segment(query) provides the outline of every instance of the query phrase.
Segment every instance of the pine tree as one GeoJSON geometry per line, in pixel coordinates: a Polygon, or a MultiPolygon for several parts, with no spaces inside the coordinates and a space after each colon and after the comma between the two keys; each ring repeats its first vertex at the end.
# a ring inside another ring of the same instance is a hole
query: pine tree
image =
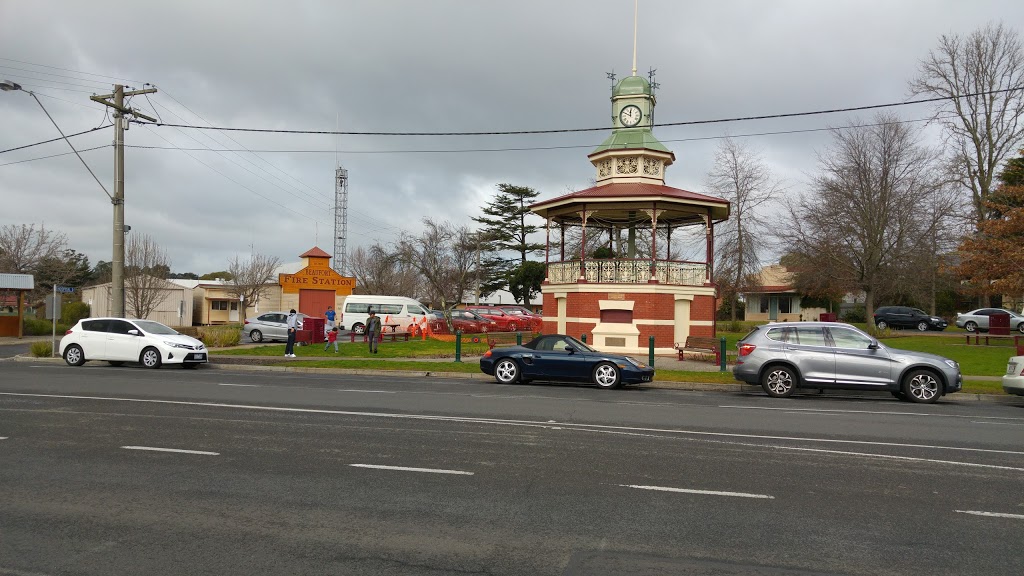
{"type": "Polygon", "coordinates": [[[529,208],[530,202],[540,194],[532,188],[508,184],[498,184],[497,195],[482,208],[483,216],[473,218],[480,226],[477,239],[480,244],[482,276],[480,291],[483,296],[508,287],[510,274],[525,263],[530,255],[538,254],[544,248],[544,244],[530,242],[530,236],[540,231],[541,227],[528,222],[535,216],[529,208]],[[509,256],[514,252],[516,257],[509,256]]]}

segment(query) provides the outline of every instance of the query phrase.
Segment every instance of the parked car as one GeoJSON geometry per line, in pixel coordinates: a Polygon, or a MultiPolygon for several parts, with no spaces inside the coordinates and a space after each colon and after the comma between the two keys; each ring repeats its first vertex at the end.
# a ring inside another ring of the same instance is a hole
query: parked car
{"type": "MultiPolygon", "coordinates": [[[[281,311],[264,313],[254,318],[249,318],[244,321],[243,332],[252,342],[275,341],[287,341],[287,322],[288,312],[281,311]]],[[[305,321],[306,315],[297,313],[300,322],[305,321]]]]}
{"type": "Polygon", "coordinates": [[[532,331],[536,332],[540,331],[543,325],[543,316],[535,313],[522,306],[514,305],[499,305],[498,308],[508,314],[522,318],[525,326],[529,326],[532,331]]]}
{"type": "Polygon", "coordinates": [[[738,343],[739,354],[733,373],[735,378],[748,384],[760,385],[770,397],[789,397],[797,388],[883,390],[902,400],[926,403],[935,402],[942,395],[962,389],[962,376],[957,362],[937,355],[891,348],[849,324],[812,322],[789,322],[757,326],[738,343]]]}
{"type": "Polygon", "coordinates": [[[385,325],[392,323],[392,328],[397,331],[408,331],[410,326],[428,319],[430,312],[418,301],[409,297],[359,294],[349,296],[345,299],[343,314],[344,323],[356,334],[364,334],[365,324],[370,310],[373,310],[385,325]]]}
{"type": "Polygon", "coordinates": [[[70,366],[80,366],[91,360],[107,361],[114,366],[119,366],[127,362],[138,362],[148,368],[158,368],[163,364],[180,364],[189,369],[208,362],[208,351],[201,341],[178,332],[158,322],[146,320],[115,318],[87,318],[81,320],[66,332],[60,343],[59,352],[70,366]]]}
{"type": "Polygon", "coordinates": [[[1002,379],[1002,387],[1006,393],[1020,396],[1024,396],[1024,356],[1014,356],[1009,359],[1006,372],[1002,379]]]}
{"type": "Polygon", "coordinates": [[[948,322],[940,317],[932,316],[920,309],[904,306],[884,306],[876,309],[873,315],[873,319],[877,328],[882,329],[889,328],[915,328],[923,333],[929,330],[943,330],[948,326],[948,322]]]}
{"type": "Polygon", "coordinates": [[[513,332],[531,329],[531,321],[523,317],[516,315],[512,315],[497,307],[485,305],[467,305],[465,309],[476,313],[483,317],[496,322],[496,331],[505,332],[513,332]]]}
{"type": "Polygon", "coordinates": [[[650,382],[654,376],[654,369],[628,356],[599,351],[569,336],[561,335],[542,335],[523,345],[491,349],[480,358],[480,367],[483,373],[494,376],[498,383],[509,384],[519,382],[526,383],[532,380],[593,382],[600,388],[609,389],[632,383],[650,382]]]}
{"type": "MultiPolygon", "coordinates": [[[[487,333],[495,330],[497,325],[494,321],[482,317],[471,311],[467,310],[453,309],[450,313],[453,329],[465,333],[487,333]]],[[[432,311],[434,319],[431,320],[430,327],[433,332],[443,334],[449,332],[443,311],[437,310],[432,311]]]]}
{"type": "Polygon", "coordinates": [[[955,325],[964,329],[969,332],[984,331],[989,331],[989,317],[993,314],[1005,313],[1009,315],[1010,319],[1010,329],[1024,333],[1024,316],[1008,310],[997,308],[983,308],[960,314],[959,312],[955,321],[955,325]]]}

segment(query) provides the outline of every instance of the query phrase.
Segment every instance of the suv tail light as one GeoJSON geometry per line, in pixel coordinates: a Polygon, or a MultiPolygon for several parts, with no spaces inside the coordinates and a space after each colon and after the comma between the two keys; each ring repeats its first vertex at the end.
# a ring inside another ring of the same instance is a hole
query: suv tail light
{"type": "Polygon", "coordinates": [[[747,356],[755,350],[756,346],[752,344],[739,344],[739,356],[742,357],[747,356]]]}

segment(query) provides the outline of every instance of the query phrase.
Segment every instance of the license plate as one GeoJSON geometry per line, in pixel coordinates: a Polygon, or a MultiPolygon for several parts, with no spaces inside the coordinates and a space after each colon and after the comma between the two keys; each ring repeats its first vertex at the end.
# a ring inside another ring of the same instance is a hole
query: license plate
{"type": "Polygon", "coordinates": [[[191,359],[194,360],[205,360],[206,358],[205,354],[201,353],[195,353],[191,354],[191,359]]]}
{"type": "Polygon", "coordinates": [[[1011,362],[1008,366],[1006,374],[1010,375],[1014,375],[1016,372],[1016,364],[1011,362]]]}

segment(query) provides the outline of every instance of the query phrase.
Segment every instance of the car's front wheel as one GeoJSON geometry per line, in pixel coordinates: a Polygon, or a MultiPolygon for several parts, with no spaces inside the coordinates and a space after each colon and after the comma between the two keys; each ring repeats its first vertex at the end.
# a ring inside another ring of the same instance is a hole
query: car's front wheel
{"type": "Polygon", "coordinates": [[[155,369],[160,367],[162,363],[161,357],[159,352],[156,348],[150,347],[146,347],[142,352],[140,356],[140,363],[147,368],[155,369]]]}
{"type": "Polygon", "coordinates": [[[927,331],[929,327],[928,323],[924,321],[920,321],[917,325],[917,329],[921,332],[925,332],[927,331]]]}
{"type": "Polygon", "coordinates": [[[76,344],[68,346],[64,353],[64,358],[67,364],[73,366],[82,366],[85,362],[84,352],[81,347],[76,344]]]}
{"type": "Polygon", "coordinates": [[[903,393],[909,401],[920,403],[932,403],[936,402],[941,394],[941,384],[932,372],[925,370],[913,370],[906,375],[903,381],[903,393]]]}
{"type": "Polygon", "coordinates": [[[794,372],[791,368],[783,366],[772,366],[765,373],[762,380],[762,387],[767,394],[772,397],[782,398],[791,396],[794,392],[796,388],[797,378],[794,372]]]}
{"type": "Polygon", "coordinates": [[[511,322],[508,326],[508,331],[511,332],[516,332],[517,330],[517,325],[515,322],[511,322]]]}
{"type": "Polygon", "coordinates": [[[1022,333],[1024,333],[1024,321],[1023,321],[1019,324],[1018,325],[1018,331],[1022,333]]]}
{"type": "Polygon", "coordinates": [[[976,323],[972,321],[968,321],[964,326],[965,330],[972,333],[977,331],[978,327],[976,323]]]}
{"type": "Polygon", "coordinates": [[[884,321],[877,321],[876,324],[877,329],[881,330],[885,330],[888,326],[888,324],[884,321]]]}
{"type": "Polygon", "coordinates": [[[252,342],[259,343],[263,341],[263,335],[261,331],[257,329],[255,329],[250,332],[249,336],[252,342]]]}
{"type": "Polygon", "coordinates": [[[593,378],[595,384],[601,388],[608,389],[618,388],[621,384],[621,375],[618,367],[613,364],[605,362],[595,367],[593,378]]]}
{"type": "Polygon", "coordinates": [[[512,384],[517,382],[520,377],[520,372],[518,364],[512,359],[506,358],[498,361],[495,367],[494,374],[496,381],[502,384],[512,384]]]}

